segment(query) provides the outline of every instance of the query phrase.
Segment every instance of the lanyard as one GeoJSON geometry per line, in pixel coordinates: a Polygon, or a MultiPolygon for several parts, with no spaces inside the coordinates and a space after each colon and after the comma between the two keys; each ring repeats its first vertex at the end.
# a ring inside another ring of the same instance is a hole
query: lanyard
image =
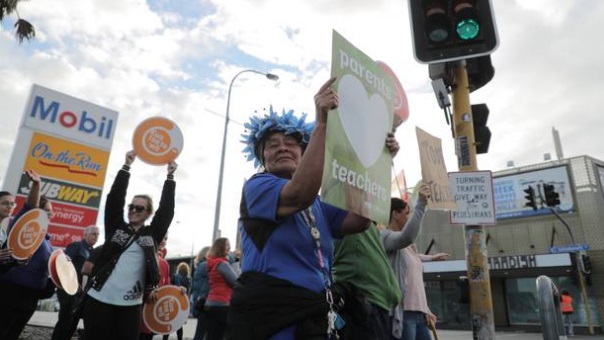
{"type": "Polygon", "coordinates": [[[339,338],[336,332],[336,321],[338,317],[337,313],[335,311],[332,292],[330,288],[331,284],[331,277],[325,264],[325,260],[321,249],[320,236],[320,232],[316,226],[316,220],[311,206],[301,212],[302,217],[306,225],[309,230],[315,246],[315,252],[323,275],[326,292],[326,301],[329,306],[329,311],[327,315],[328,325],[327,333],[329,339],[339,338]]]}

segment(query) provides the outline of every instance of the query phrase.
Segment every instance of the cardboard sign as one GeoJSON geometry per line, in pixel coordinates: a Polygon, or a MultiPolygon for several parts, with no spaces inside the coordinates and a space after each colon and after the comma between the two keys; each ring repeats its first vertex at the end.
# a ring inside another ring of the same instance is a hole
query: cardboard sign
{"type": "Polygon", "coordinates": [[[156,292],[157,300],[153,303],[145,303],[143,309],[143,319],[144,323],[153,333],[160,334],[169,334],[174,332],[183,326],[187,320],[189,315],[189,303],[187,295],[183,294],[180,287],[172,285],[167,285],[159,288],[156,292]]]}
{"type": "Polygon", "coordinates": [[[13,226],[8,237],[8,248],[12,249],[14,258],[18,260],[23,260],[27,259],[35,253],[42,243],[46,235],[49,221],[47,214],[43,209],[32,209],[20,217],[13,226]]]}
{"type": "Polygon", "coordinates": [[[49,259],[48,266],[50,277],[55,285],[70,295],[74,295],[78,290],[79,285],[76,270],[70,258],[64,253],[62,249],[56,249],[51,255],[49,259]]]}
{"type": "Polygon", "coordinates": [[[431,209],[438,210],[445,210],[456,209],[457,206],[451,193],[449,179],[444,159],[441,140],[431,135],[420,128],[416,127],[416,132],[420,154],[422,177],[423,181],[430,186],[431,192],[431,196],[429,201],[431,209]]]}
{"type": "Polygon", "coordinates": [[[182,132],[176,124],[167,118],[161,117],[152,117],[141,122],[135,130],[133,138],[133,146],[139,158],[146,163],[154,165],[162,165],[167,164],[173,161],[178,157],[182,150],[184,142],[182,132]]]}

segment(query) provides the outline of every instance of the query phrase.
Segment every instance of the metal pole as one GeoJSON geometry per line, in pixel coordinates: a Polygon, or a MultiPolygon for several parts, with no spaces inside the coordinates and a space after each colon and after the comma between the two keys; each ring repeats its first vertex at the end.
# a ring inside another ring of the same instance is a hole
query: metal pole
{"type": "Polygon", "coordinates": [[[557,288],[550,278],[544,275],[540,275],[536,280],[538,299],[539,297],[539,308],[544,340],[559,340],[566,339],[563,320],[560,307],[560,294],[557,288]]]}
{"type": "Polygon", "coordinates": [[[220,221],[221,203],[222,189],[224,173],[224,169],[228,124],[230,120],[230,105],[231,93],[233,85],[238,76],[244,73],[249,72],[264,75],[267,79],[276,81],[280,78],[276,75],[251,69],[247,69],[239,72],[232,78],[228,90],[226,112],[222,145],[220,166],[219,171],[219,177],[216,200],[215,210],[215,214],[212,239],[213,241],[220,237],[220,231],[219,227],[220,221]]]}
{"type": "MultiPolygon", "coordinates": [[[[588,325],[588,330],[591,335],[595,334],[592,321],[590,307],[585,280],[585,272],[583,267],[582,256],[582,252],[575,252],[578,280],[579,278],[579,287],[588,325]]],[[[547,207],[563,224],[566,228],[570,235],[572,244],[574,245],[576,244],[572,230],[570,226],[561,215],[557,212],[555,207],[547,207]]]]}
{"type": "MultiPolygon", "coordinates": [[[[494,320],[486,240],[484,225],[465,225],[464,231],[466,246],[466,255],[470,296],[470,311],[473,335],[473,339],[482,340],[490,340],[495,338],[494,320]]],[[[474,171],[478,169],[476,159],[476,149],[470,101],[469,85],[465,59],[458,63],[455,72],[455,86],[453,90],[453,121],[455,133],[456,152],[460,171],[474,171]]]]}

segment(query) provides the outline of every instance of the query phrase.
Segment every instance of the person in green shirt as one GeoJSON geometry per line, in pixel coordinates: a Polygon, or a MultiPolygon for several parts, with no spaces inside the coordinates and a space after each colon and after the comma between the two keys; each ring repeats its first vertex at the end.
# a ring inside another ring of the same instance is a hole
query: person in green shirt
{"type": "MultiPolygon", "coordinates": [[[[401,288],[393,270],[385,246],[390,251],[397,249],[402,249],[413,243],[420,229],[420,223],[414,221],[400,231],[390,231],[387,237],[381,236],[378,226],[373,224],[364,232],[346,236],[341,240],[334,242],[335,248],[333,271],[335,282],[351,282],[364,293],[371,307],[369,319],[366,324],[347,324],[344,339],[358,340],[375,339],[390,339],[392,335],[392,325],[391,312],[402,300],[401,288]]],[[[390,222],[394,223],[393,219],[399,212],[391,212],[390,222]]]]}

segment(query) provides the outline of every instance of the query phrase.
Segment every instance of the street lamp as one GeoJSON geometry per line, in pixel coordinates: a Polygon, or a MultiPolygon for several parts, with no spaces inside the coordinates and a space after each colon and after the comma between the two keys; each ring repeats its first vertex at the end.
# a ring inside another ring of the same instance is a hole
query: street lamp
{"type": "Polygon", "coordinates": [[[229,86],[227,98],[226,114],[224,128],[224,132],[222,146],[218,185],[215,209],[215,214],[213,232],[213,241],[219,237],[219,228],[221,205],[222,188],[224,172],[224,167],[226,146],[228,125],[230,118],[229,113],[230,107],[231,91],[234,83],[238,76],[244,73],[249,72],[264,75],[267,79],[276,81],[280,78],[276,75],[271,73],[267,73],[251,69],[246,69],[237,73],[232,79],[229,86]]]}

